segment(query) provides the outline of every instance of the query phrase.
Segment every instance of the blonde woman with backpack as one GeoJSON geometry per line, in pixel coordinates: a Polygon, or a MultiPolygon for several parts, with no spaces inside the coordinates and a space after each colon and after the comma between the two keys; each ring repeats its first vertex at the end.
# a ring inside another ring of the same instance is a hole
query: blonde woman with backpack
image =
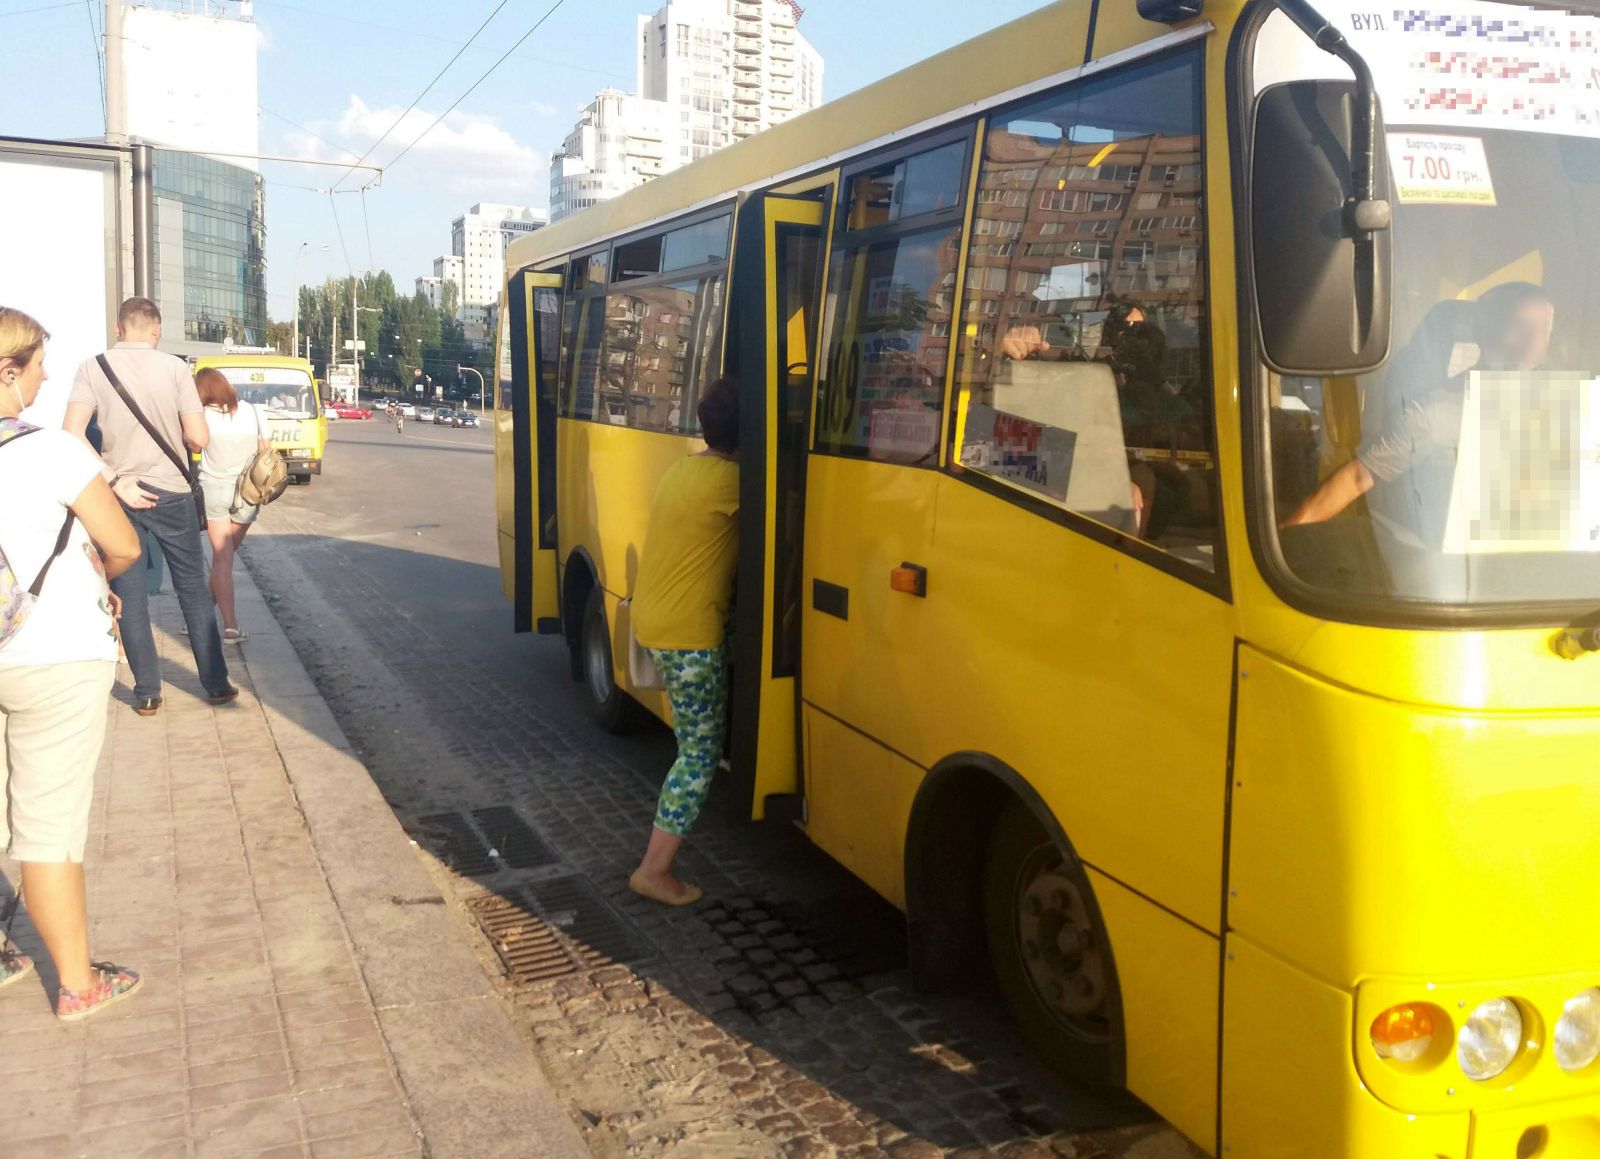
{"type": "MultiPolygon", "coordinates": [[[[0,306],[0,551],[5,557],[0,572],[0,770],[5,797],[0,816],[0,845],[22,863],[21,897],[55,965],[60,984],[55,1011],[62,1020],[78,1020],[136,992],[141,982],[136,972],[90,959],[83,864],[93,786],[117,664],[116,601],[106,582],[140,560],[139,538],[108,484],[102,462],[84,440],[62,429],[41,429],[19,420],[46,378],[43,361],[46,332],[33,318],[0,306]]],[[[33,972],[34,963],[0,936],[0,995],[33,972]]]]}
{"type": "Polygon", "coordinates": [[[200,478],[206,501],[206,532],[213,551],[209,587],[222,620],[222,641],[242,644],[249,636],[239,628],[236,615],[233,570],[237,550],[261,508],[243,502],[238,495],[240,477],[258,453],[271,451],[267,420],[251,402],[241,400],[222,371],[207,367],[196,374],[196,385],[211,437],[201,456],[200,478]]]}

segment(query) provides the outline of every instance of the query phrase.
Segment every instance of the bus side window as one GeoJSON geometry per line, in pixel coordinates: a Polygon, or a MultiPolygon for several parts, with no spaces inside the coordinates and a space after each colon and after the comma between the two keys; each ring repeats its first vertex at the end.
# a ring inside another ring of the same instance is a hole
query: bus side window
{"type": "Polygon", "coordinates": [[[964,285],[957,377],[959,428],[951,464],[1002,481],[1012,488],[1155,545],[1200,568],[1214,571],[1219,511],[1206,319],[1199,54],[1191,52],[1101,76],[991,116],[986,126],[964,285]]]}
{"type": "Polygon", "coordinates": [[[831,258],[820,360],[815,447],[822,452],[904,464],[936,465],[943,414],[961,230],[960,218],[970,142],[965,135],[899,158],[870,164],[847,179],[844,211],[848,225],[831,258]]]}

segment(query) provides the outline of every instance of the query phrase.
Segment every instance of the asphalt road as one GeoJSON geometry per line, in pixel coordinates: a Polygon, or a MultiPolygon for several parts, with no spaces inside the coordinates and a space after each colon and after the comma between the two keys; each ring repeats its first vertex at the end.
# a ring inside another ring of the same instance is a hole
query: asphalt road
{"type": "Polygon", "coordinates": [[[530,913],[557,930],[573,967],[504,980],[503,996],[522,1011],[548,1073],[597,1156],[648,1155],[1062,1155],[1173,1159],[1197,1154],[1132,1100],[1094,1097],[1058,1082],[1027,1059],[993,997],[978,985],[972,994],[923,1002],[908,991],[901,916],[804,840],[798,830],[731,817],[715,791],[684,856],[685,875],[707,886],[708,902],[677,912],[632,898],[624,884],[648,833],[655,794],[674,753],[671,732],[653,723],[628,736],[606,736],[591,725],[562,640],[513,634],[497,571],[491,432],[407,422],[402,436],[385,420],[333,422],[323,475],[269,506],[245,542],[243,558],[398,818],[436,859],[442,886],[486,932],[478,945],[487,970],[515,975],[517,944],[533,935],[504,921],[530,913]],[[533,844],[517,852],[502,826],[507,815],[528,823],[533,844]]]}

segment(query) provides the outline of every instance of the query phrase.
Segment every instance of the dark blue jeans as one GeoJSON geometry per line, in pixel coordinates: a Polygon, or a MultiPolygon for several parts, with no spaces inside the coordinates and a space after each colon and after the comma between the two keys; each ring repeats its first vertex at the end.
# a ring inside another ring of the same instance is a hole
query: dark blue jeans
{"type": "MultiPolygon", "coordinates": [[[[190,493],[160,493],[156,506],[140,510],[123,508],[142,536],[151,536],[160,544],[185,621],[201,684],[207,696],[223,694],[230,686],[220,633],[208,584],[197,509],[190,493]]],[[[161,673],[148,607],[149,571],[142,560],[111,582],[112,589],[123,602],[121,629],[123,644],[134,678],[134,695],[139,698],[161,696],[161,673]]]]}

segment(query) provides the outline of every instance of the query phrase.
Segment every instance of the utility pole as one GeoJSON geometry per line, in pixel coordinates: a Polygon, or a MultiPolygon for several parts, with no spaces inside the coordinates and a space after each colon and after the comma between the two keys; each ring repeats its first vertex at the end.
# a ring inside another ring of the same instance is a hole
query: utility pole
{"type": "Polygon", "coordinates": [[[126,88],[124,70],[123,0],[105,0],[104,13],[104,42],[106,82],[106,138],[109,145],[127,145],[126,116],[126,88]]]}
{"type": "Polygon", "coordinates": [[[352,402],[359,403],[360,394],[361,346],[360,340],[358,295],[359,291],[359,279],[352,274],[351,282],[352,286],[352,350],[354,366],[354,377],[355,397],[352,402]]]}
{"type": "Polygon", "coordinates": [[[330,352],[330,359],[325,372],[327,377],[331,377],[337,367],[338,333],[339,310],[335,308],[331,311],[332,319],[332,338],[330,352]]]}

